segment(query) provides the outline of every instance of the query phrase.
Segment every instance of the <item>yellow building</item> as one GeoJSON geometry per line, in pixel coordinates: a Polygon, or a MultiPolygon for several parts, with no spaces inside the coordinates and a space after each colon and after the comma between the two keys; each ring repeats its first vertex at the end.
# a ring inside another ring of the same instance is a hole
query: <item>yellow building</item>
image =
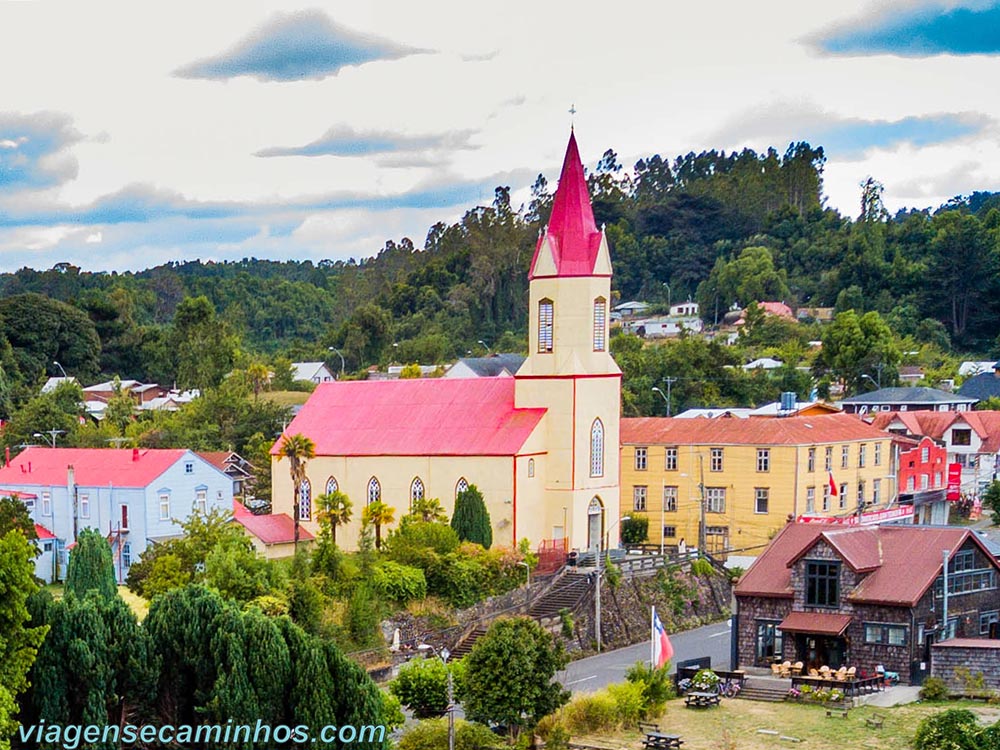
{"type": "MultiPolygon", "coordinates": [[[[321,383],[284,434],[306,434],[316,444],[316,457],[307,463],[307,479],[297,500],[305,529],[318,532],[313,506],[314,496],[335,489],[348,493],[354,504],[354,518],[346,528],[338,530],[337,542],[348,549],[357,545],[363,505],[379,500],[395,508],[397,522],[415,497],[439,498],[450,516],[457,493],[472,483],[480,489],[491,517],[495,544],[511,545],[526,537],[535,545],[548,540],[572,550],[596,547],[619,516],[618,459],[621,373],[608,352],[608,305],[612,270],[606,238],[596,227],[575,137],[571,134],[548,227],[538,241],[529,276],[529,356],[513,378],[429,379],[321,383]]],[[[273,512],[292,514],[294,493],[286,460],[278,460],[280,439],[272,450],[273,512]]]]}
{"type": "Polygon", "coordinates": [[[698,547],[701,516],[702,484],[704,488],[706,546],[709,551],[735,550],[737,555],[755,556],[790,516],[845,517],[858,512],[859,504],[867,511],[892,505],[897,494],[891,435],[847,414],[816,415],[781,418],[642,418],[621,420],[622,515],[645,515],[649,520],[649,543],[698,547]]]}

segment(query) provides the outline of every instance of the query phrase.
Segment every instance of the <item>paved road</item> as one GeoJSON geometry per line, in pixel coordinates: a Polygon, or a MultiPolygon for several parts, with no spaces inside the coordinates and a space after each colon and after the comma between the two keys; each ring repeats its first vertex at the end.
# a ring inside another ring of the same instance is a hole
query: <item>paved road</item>
{"type": "MultiPolygon", "coordinates": [[[[650,641],[572,662],[556,677],[569,689],[575,692],[593,692],[613,683],[625,681],[625,671],[637,661],[648,661],[650,657],[650,641]]],[[[673,662],[706,656],[710,657],[713,666],[728,670],[730,658],[730,629],[727,621],[688,631],[670,634],[670,639],[675,651],[673,662]]]]}

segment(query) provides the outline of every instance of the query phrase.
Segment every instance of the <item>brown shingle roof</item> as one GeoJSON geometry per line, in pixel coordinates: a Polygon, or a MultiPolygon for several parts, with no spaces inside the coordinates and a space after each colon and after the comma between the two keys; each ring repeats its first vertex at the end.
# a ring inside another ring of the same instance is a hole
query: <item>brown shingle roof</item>
{"type": "Polygon", "coordinates": [[[779,418],[719,419],[631,418],[621,419],[621,443],[626,444],[777,445],[804,445],[870,439],[889,438],[885,432],[851,415],[843,414],[822,415],[779,418]]]}
{"type": "Polygon", "coordinates": [[[871,570],[847,597],[854,601],[912,606],[919,600],[942,571],[942,550],[948,550],[950,557],[970,538],[981,548],[988,559],[997,567],[995,560],[976,535],[965,528],[910,525],[891,525],[832,530],[819,524],[790,523],[785,526],[737,584],[735,594],[743,596],[792,597],[790,565],[806,555],[821,537],[855,570],[863,573],[871,570]]]}

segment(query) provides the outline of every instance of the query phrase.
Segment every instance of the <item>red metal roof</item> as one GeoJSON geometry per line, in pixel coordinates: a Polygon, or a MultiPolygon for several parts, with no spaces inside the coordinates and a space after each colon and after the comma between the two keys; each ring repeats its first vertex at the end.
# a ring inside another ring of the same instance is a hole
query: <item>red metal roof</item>
{"type": "Polygon", "coordinates": [[[821,537],[853,568],[862,573],[870,571],[847,597],[853,601],[911,606],[919,600],[942,571],[942,550],[948,550],[951,557],[970,537],[996,568],[996,561],[976,535],[964,528],[911,525],[885,525],[873,528],[844,528],[833,530],[820,525],[793,523],[786,525],[740,580],[734,593],[742,596],[792,597],[790,568],[796,560],[807,555],[821,537]]]}
{"type": "Polygon", "coordinates": [[[705,445],[806,445],[856,440],[890,438],[889,434],[868,424],[854,416],[840,413],[780,418],[712,419],[688,419],[657,417],[637,418],[622,418],[621,423],[621,443],[635,445],[658,444],[705,445]]]}
{"type": "Polygon", "coordinates": [[[793,632],[839,636],[846,630],[852,619],[852,615],[825,613],[793,611],[787,615],[778,627],[785,632],[793,632]]]}
{"type": "MultiPolygon", "coordinates": [[[[294,520],[286,514],[274,514],[254,515],[240,503],[234,500],[234,521],[240,523],[246,530],[266,544],[292,543],[294,539],[294,520]]],[[[299,537],[301,541],[310,541],[315,537],[304,527],[300,524],[299,537]]]]}
{"type": "Polygon", "coordinates": [[[40,540],[52,540],[57,538],[50,530],[45,527],[41,525],[36,523],[34,526],[37,538],[40,540]]]}
{"type": "Polygon", "coordinates": [[[67,486],[67,470],[70,465],[74,468],[76,485],[88,486],[146,487],[188,452],[182,449],[99,449],[53,448],[30,446],[12,460],[9,465],[0,469],[0,485],[67,486]]]}
{"type": "Polygon", "coordinates": [[[589,276],[593,274],[596,260],[601,241],[601,234],[596,227],[585,176],[574,133],[571,132],[547,229],[545,235],[539,238],[528,279],[535,278],[535,270],[540,252],[547,252],[546,241],[551,244],[557,276],[589,276]]]}
{"type": "MultiPolygon", "coordinates": [[[[285,431],[286,436],[303,433],[314,441],[316,456],[515,455],[544,415],[545,408],[518,409],[514,405],[515,380],[511,378],[474,378],[470,379],[425,379],[370,381],[340,381],[320,384],[285,431]]],[[[278,455],[280,438],[271,449],[271,455],[278,455]]]]}
{"type": "Polygon", "coordinates": [[[936,440],[942,440],[946,432],[953,427],[966,425],[976,433],[983,442],[979,452],[988,453],[1000,453],[1000,411],[985,411],[947,412],[921,411],[893,412],[880,412],[873,417],[872,425],[884,429],[895,420],[899,420],[911,434],[924,435],[936,440]]]}

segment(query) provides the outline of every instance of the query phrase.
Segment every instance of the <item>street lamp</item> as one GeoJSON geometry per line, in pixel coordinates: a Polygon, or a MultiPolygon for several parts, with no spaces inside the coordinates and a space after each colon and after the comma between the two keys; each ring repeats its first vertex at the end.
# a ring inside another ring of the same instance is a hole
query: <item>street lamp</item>
{"type": "Polygon", "coordinates": [[[524,561],[520,561],[517,565],[525,567],[526,571],[526,586],[530,586],[530,566],[528,562],[524,561]]]}
{"type": "Polygon", "coordinates": [[[53,361],[53,364],[59,368],[59,369],[62,373],[63,378],[68,378],[68,376],[62,365],[57,361],[53,361]]]}
{"type": "MultiPolygon", "coordinates": [[[[601,567],[602,547],[600,539],[598,544],[596,568],[595,615],[595,632],[597,648],[597,652],[601,653],[601,643],[602,639],[601,628],[601,599],[600,595],[601,587],[601,567]]],[[[627,521],[631,520],[631,516],[623,516],[610,527],[607,531],[609,538],[611,531],[623,521],[627,521]]]]}
{"type": "Polygon", "coordinates": [[[668,301],[668,315],[670,314],[671,302],[671,289],[669,284],[663,281],[663,286],[667,287],[668,301]]]}
{"type": "Polygon", "coordinates": [[[447,686],[447,697],[448,705],[447,709],[448,717],[448,750],[455,750],[454,698],[453,691],[453,678],[452,671],[447,668],[447,661],[450,656],[450,653],[447,648],[443,648],[439,651],[433,645],[422,643],[417,645],[417,650],[424,652],[429,651],[442,660],[442,662],[446,667],[448,679],[447,686]]]}
{"type": "Polygon", "coordinates": [[[478,340],[477,343],[481,344],[486,350],[488,355],[492,353],[490,347],[486,342],[482,340],[478,340]]]}
{"type": "Polygon", "coordinates": [[[47,439],[51,444],[52,449],[56,447],[56,439],[57,435],[65,434],[65,430],[52,429],[45,431],[45,434],[38,432],[33,433],[33,437],[47,439]]]}
{"type": "Polygon", "coordinates": [[[667,390],[666,394],[658,387],[653,387],[652,391],[659,393],[661,397],[665,400],[667,407],[667,417],[671,417],[671,389],[673,382],[676,382],[677,378],[673,377],[668,377],[663,379],[667,386],[667,390]]]}
{"type": "Polygon", "coordinates": [[[342,378],[344,374],[345,368],[345,362],[344,358],[342,354],[339,350],[334,347],[328,347],[328,351],[336,352],[340,358],[341,362],[341,366],[340,377],[342,378]]]}

